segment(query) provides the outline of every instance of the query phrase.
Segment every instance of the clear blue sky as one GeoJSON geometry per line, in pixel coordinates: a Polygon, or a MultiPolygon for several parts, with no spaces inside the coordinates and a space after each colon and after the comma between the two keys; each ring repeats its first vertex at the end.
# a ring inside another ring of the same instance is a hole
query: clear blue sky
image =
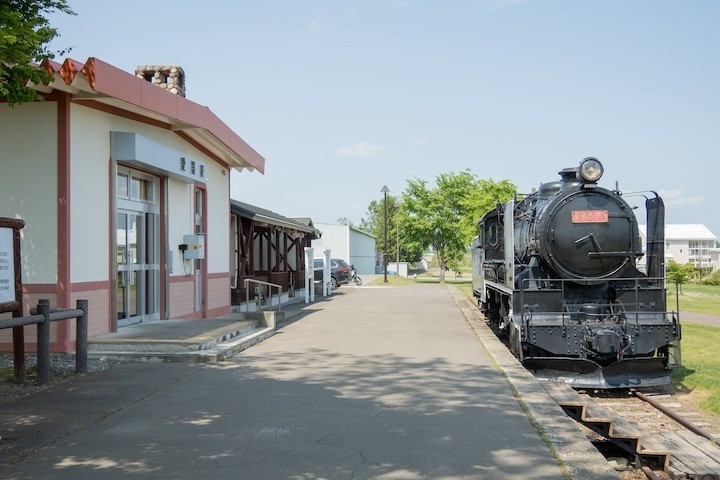
{"type": "Polygon", "coordinates": [[[124,1],[68,0],[77,17],[52,16],[62,35],[52,44],[57,48],[73,46],[70,56],[82,61],[91,55],[132,73],[138,64],[178,64],[186,70],[188,98],[208,106],[266,159],[266,175],[244,172],[232,175],[232,197],[290,216],[309,216],[319,222],[334,222],[340,216],[359,222],[371,200],[381,198],[380,188],[386,183],[393,195],[402,192],[409,178],[432,180],[440,173],[467,169],[484,178],[510,179],[524,192],[556,177],[561,167],[576,166],[584,156],[597,156],[607,170],[601,185],[611,188],[617,179],[623,191],[656,189],[665,195],[669,223],[703,223],[720,236],[720,1],[625,1],[526,0],[388,1],[124,1]]]}

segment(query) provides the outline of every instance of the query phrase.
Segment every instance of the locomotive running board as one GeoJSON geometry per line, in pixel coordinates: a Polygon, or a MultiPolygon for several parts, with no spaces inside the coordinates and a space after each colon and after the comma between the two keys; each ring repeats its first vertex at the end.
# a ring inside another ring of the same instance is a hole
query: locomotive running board
{"type": "Polygon", "coordinates": [[[534,357],[524,359],[523,365],[540,378],[562,381],[576,388],[614,389],[659,386],[670,384],[671,369],[665,368],[664,359],[658,357],[622,359],[606,367],[601,366],[592,360],[573,358],[543,357],[534,357]]]}

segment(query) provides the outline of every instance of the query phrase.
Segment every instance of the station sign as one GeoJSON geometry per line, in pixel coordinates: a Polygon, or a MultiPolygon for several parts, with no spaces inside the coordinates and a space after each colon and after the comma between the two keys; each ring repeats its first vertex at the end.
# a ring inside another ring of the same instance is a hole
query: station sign
{"type": "Polygon", "coordinates": [[[0,227],[0,304],[12,302],[16,302],[15,279],[14,237],[14,232],[12,228],[0,227]]]}

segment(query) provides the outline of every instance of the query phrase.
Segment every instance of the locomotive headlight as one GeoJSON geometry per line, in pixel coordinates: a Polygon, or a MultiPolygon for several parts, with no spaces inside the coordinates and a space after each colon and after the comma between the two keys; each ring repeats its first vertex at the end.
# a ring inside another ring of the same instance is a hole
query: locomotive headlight
{"type": "Polygon", "coordinates": [[[597,182],[601,177],[604,171],[602,164],[596,158],[592,157],[587,157],[581,162],[580,167],[580,174],[582,178],[586,181],[591,182],[597,182]]]}

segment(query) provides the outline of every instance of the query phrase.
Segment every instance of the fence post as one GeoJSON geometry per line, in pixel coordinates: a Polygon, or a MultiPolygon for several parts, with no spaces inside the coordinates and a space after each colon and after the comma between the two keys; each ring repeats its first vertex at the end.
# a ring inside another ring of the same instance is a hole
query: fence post
{"type": "MultiPolygon", "coordinates": [[[[15,384],[23,384],[25,381],[25,356],[24,333],[24,329],[23,325],[18,327],[13,327],[12,331],[13,339],[13,355],[14,377],[15,384]]],[[[19,313],[21,317],[23,312],[19,312],[19,313]]],[[[12,316],[16,316],[14,312],[12,316]]]]}
{"type": "Polygon", "coordinates": [[[77,309],[83,310],[83,314],[76,319],[76,348],[75,371],[77,373],[87,373],[88,369],[88,354],[87,350],[88,330],[88,300],[76,300],[77,309]]]}
{"type": "Polygon", "coordinates": [[[43,322],[37,324],[37,385],[47,385],[50,380],[50,302],[46,299],[41,299],[38,304],[38,313],[45,317],[43,322]]]}

